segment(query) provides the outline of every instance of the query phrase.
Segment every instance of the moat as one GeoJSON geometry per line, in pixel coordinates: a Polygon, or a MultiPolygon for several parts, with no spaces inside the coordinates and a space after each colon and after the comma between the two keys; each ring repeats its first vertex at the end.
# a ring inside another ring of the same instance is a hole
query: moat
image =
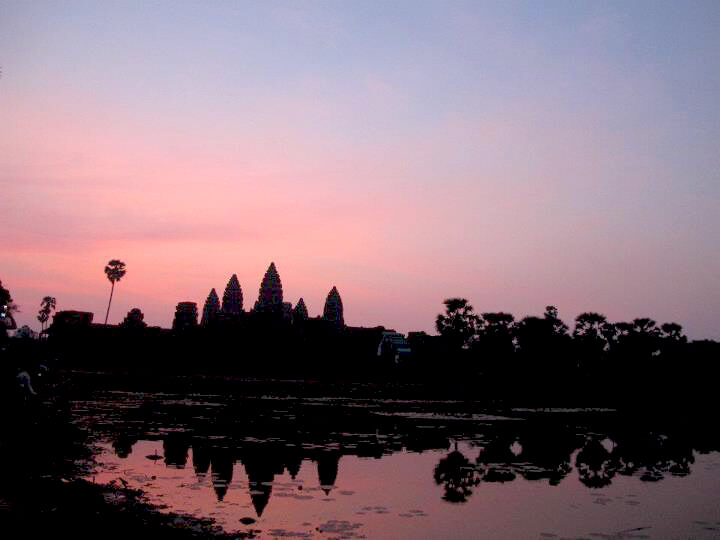
{"type": "Polygon", "coordinates": [[[96,450],[96,465],[88,480],[142,490],[150,503],[165,512],[210,519],[227,533],[265,538],[296,537],[303,538],[716,538],[720,532],[720,448],[715,434],[701,425],[624,417],[613,410],[561,410],[511,409],[490,412],[462,402],[272,396],[243,397],[223,395],[97,391],[87,398],[71,402],[73,422],[88,432],[88,444],[96,450]]]}

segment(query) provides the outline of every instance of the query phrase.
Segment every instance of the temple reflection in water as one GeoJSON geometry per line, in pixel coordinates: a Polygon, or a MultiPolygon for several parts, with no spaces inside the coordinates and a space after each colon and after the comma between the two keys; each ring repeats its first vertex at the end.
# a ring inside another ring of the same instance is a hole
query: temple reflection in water
{"type": "Polygon", "coordinates": [[[464,503],[485,484],[519,481],[542,482],[556,487],[573,473],[582,485],[590,489],[607,487],[618,476],[634,477],[643,482],[655,482],[669,476],[690,475],[695,451],[717,446],[717,441],[697,440],[689,436],[638,430],[629,424],[600,431],[553,421],[500,421],[460,425],[449,422],[421,423],[414,419],[390,418],[374,414],[361,407],[322,407],[322,416],[303,414],[299,407],[268,408],[246,401],[242,421],[231,425],[214,424],[213,429],[192,427],[196,420],[185,423],[183,429],[155,437],[148,425],[136,426],[136,435],[112,436],[115,455],[124,459],[131,455],[133,444],[139,440],[162,440],[162,461],[167,468],[193,468],[198,483],[213,490],[218,501],[224,501],[229,490],[245,484],[257,516],[261,517],[270,502],[275,481],[285,473],[294,480],[302,468],[315,467],[316,488],[329,497],[342,474],[341,459],[345,455],[379,459],[401,452],[445,451],[432,470],[419,470],[416,474],[429,476],[443,489],[442,498],[449,503],[464,503]],[[237,478],[239,463],[244,469],[248,481],[237,478]]]}

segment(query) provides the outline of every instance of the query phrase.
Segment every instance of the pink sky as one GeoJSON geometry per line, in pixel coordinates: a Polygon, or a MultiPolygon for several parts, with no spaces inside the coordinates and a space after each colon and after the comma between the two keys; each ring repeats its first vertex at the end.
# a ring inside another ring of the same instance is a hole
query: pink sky
{"type": "Polygon", "coordinates": [[[383,325],[401,330],[431,330],[444,298],[464,295],[480,311],[505,310],[522,317],[555,303],[566,322],[585,310],[601,311],[614,321],[643,316],[682,323],[691,337],[719,338],[720,288],[717,146],[720,124],[713,90],[720,88],[717,36],[704,28],[716,15],[711,5],[689,16],[687,33],[668,45],[662,30],[676,15],[661,10],[654,27],[635,27],[637,19],[615,7],[604,12],[547,13],[545,20],[514,18],[495,5],[484,18],[459,3],[444,11],[433,5],[395,14],[411,26],[393,33],[375,13],[352,14],[336,7],[314,14],[314,4],[268,8],[248,3],[260,26],[232,27],[235,6],[220,3],[208,12],[195,12],[192,4],[100,9],[70,2],[65,10],[42,3],[11,5],[0,34],[0,50],[8,50],[0,80],[0,278],[20,305],[19,323],[39,327],[35,318],[42,296],[56,296],[58,309],[89,310],[102,322],[110,286],[101,270],[110,258],[123,259],[129,272],[117,287],[109,320],[117,324],[132,307],[143,309],[148,323],[169,327],[177,301],[203,302],[212,286],[221,294],[230,275],[237,272],[249,308],[270,260],[276,262],[288,302],[304,297],[311,315],[321,314],[326,293],[336,284],[342,296],[348,325],[383,325]],[[269,44],[262,31],[270,31],[278,40],[269,44]],[[700,51],[706,64],[692,64],[700,51]]]}

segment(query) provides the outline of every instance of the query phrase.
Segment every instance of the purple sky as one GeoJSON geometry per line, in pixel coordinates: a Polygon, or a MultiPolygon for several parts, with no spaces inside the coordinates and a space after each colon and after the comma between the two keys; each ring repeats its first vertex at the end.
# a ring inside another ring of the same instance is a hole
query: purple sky
{"type": "Polygon", "coordinates": [[[177,301],[203,302],[212,286],[221,293],[231,274],[238,273],[248,306],[254,302],[265,269],[275,260],[289,301],[304,297],[311,315],[319,314],[328,291],[335,284],[343,297],[347,324],[430,330],[446,296],[465,296],[480,311],[505,310],[522,317],[555,303],[566,322],[585,310],[601,311],[614,321],[643,316],[682,324],[691,338],[720,338],[720,4],[716,2],[253,2],[26,2],[0,1],[0,278],[20,305],[19,323],[39,327],[35,317],[42,296],[55,295],[59,309],[90,310],[102,322],[110,287],[101,269],[111,257],[125,261],[129,272],[116,289],[110,321],[119,322],[131,307],[141,307],[149,323],[169,326],[177,301]]]}

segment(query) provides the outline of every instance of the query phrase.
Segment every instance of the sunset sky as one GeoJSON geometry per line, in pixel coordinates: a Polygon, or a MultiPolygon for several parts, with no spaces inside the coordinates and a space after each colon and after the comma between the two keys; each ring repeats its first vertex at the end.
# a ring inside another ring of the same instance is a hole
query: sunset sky
{"type": "Polygon", "coordinates": [[[463,295],[481,312],[504,310],[520,318],[556,304],[567,323],[584,310],[599,311],[615,322],[641,316],[681,323],[691,338],[720,338],[720,2],[506,2],[394,1],[278,2],[0,1],[0,278],[21,308],[17,323],[40,327],[35,318],[43,295],[56,296],[58,309],[91,310],[102,323],[111,286],[102,271],[109,258],[125,261],[129,272],[116,288],[110,322],[119,323],[130,308],[140,307],[150,325],[170,326],[177,301],[203,302],[212,286],[221,294],[231,274],[237,274],[249,309],[270,261],[276,262],[288,302],[304,297],[311,316],[320,314],[328,291],[336,284],[342,296],[347,324],[430,331],[444,298],[463,295]]]}

